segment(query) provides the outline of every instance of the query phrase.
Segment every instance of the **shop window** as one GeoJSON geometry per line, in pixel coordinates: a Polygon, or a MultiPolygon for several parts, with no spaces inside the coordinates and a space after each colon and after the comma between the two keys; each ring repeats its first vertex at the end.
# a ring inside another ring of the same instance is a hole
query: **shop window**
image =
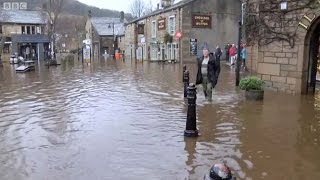
{"type": "Polygon", "coordinates": [[[31,34],[31,30],[30,26],[26,26],[27,32],[26,34],[31,34]]]}
{"type": "Polygon", "coordinates": [[[22,26],[21,28],[21,32],[22,34],[26,34],[26,31],[25,26],[22,26]]]}
{"type": "Polygon", "coordinates": [[[32,26],[31,28],[32,32],[32,34],[36,34],[35,27],[36,26],[32,26]]]}

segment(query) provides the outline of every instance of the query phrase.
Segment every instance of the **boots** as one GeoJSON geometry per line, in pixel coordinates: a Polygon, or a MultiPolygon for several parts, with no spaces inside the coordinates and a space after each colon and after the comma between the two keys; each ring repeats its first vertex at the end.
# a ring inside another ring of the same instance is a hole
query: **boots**
{"type": "Polygon", "coordinates": [[[207,99],[207,92],[205,91],[203,91],[205,96],[205,99],[207,99]]]}

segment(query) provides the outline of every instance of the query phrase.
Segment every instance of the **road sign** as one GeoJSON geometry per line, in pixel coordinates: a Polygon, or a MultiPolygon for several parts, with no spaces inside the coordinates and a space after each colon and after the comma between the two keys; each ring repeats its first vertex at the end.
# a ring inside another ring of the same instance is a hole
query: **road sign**
{"type": "Polygon", "coordinates": [[[87,45],[90,45],[91,43],[91,39],[85,39],[87,40],[83,40],[83,43],[87,45]]]}
{"type": "Polygon", "coordinates": [[[90,48],[83,48],[83,58],[86,62],[90,62],[90,57],[91,59],[90,52],[90,48]]]}
{"type": "Polygon", "coordinates": [[[175,39],[180,39],[182,37],[182,33],[180,32],[176,32],[175,37],[177,38],[175,39]]]}

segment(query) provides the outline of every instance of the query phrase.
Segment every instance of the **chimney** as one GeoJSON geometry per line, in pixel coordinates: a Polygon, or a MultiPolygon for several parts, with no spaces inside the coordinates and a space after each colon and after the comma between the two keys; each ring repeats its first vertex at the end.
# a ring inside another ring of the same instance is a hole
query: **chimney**
{"type": "Polygon", "coordinates": [[[159,6],[160,6],[158,2],[157,4],[157,10],[159,10],[159,6]]]}
{"type": "Polygon", "coordinates": [[[122,10],[120,13],[120,22],[123,23],[124,23],[124,12],[122,10]]]}

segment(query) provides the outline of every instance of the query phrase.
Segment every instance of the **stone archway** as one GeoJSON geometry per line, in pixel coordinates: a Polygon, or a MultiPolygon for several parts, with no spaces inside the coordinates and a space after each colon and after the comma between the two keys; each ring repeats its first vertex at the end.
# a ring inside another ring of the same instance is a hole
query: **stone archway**
{"type": "Polygon", "coordinates": [[[314,94],[316,90],[317,82],[317,80],[320,81],[320,69],[316,68],[320,65],[320,61],[318,64],[319,57],[318,56],[320,52],[319,53],[320,43],[320,16],[316,17],[314,17],[314,19],[310,25],[309,27],[308,25],[306,36],[305,35],[304,52],[303,72],[302,83],[302,93],[305,94],[314,94]]]}

